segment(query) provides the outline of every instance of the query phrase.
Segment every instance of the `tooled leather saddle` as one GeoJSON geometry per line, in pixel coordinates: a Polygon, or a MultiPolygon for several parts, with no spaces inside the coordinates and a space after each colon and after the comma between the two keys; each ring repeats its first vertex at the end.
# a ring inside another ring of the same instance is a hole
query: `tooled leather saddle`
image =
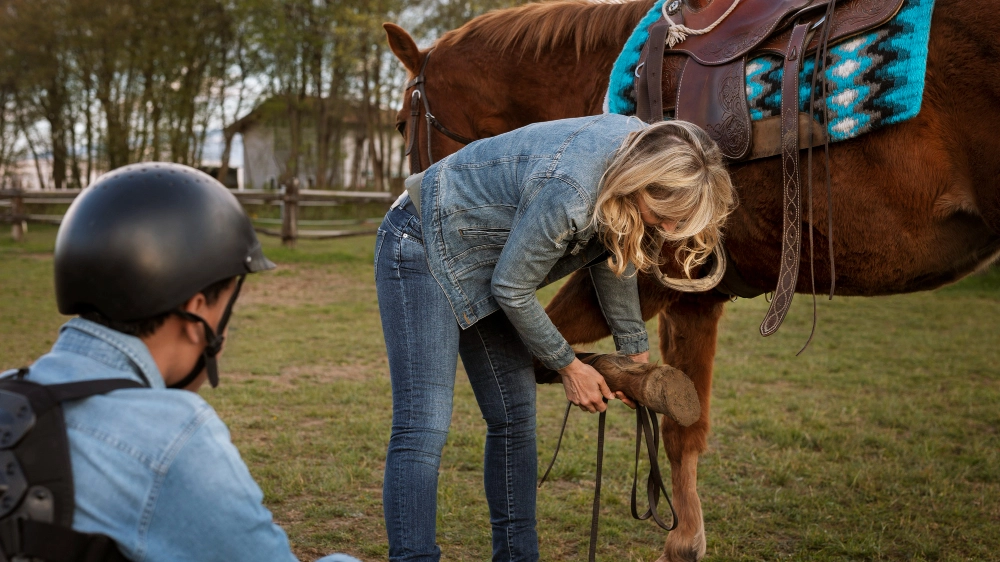
{"type": "Polygon", "coordinates": [[[667,0],[663,10],[673,23],[700,30],[719,23],[703,35],[689,35],[671,48],[664,45],[671,25],[663,16],[649,28],[649,39],[643,48],[637,68],[635,88],[638,117],[650,123],[669,117],[692,122],[703,128],[718,144],[725,157],[732,161],[744,161],[782,154],[784,208],[781,262],[777,288],[760,330],[762,335],[771,335],[778,329],[789,309],[796,286],[800,263],[802,219],[801,206],[800,150],[828,143],[825,111],[819,111],[826,95],[808,101],[805,112],[800,111],[800,73],[807,56],[816,61],[810,93],[816,93],[816,75],[825,71],[827,45],[885,24],[897,13],[905,0],[713,0],[705,7],[692,8],[683,0],[667,0]],[[765,54],[782,57],[781,115],[752,122],[747,99],[745,79],[747,59],[765,54]]]}

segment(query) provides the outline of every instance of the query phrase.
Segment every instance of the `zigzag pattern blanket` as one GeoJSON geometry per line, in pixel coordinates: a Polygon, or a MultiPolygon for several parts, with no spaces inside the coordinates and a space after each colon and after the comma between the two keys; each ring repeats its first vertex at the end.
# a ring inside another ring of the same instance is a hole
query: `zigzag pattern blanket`
{"type": "MultiPolygon", "coordinates": [[[[828,132],[832,141],[847,140],[884,126],[905,121],[917,115],[922,101],[933,0],[906,0],[899,11],[889,23],[869,32],[848,39],[830,47],[828,64],[824,77],[827,83],[828,132]]],[[[605,107],[606,112],[635,115],[634,74],[642,48],[648,38],[648,28],[660,18],[662,5],[669,0],[658,0],[636,28],[613,66],[605,107]]],[[[780,114],[782,69],[780,58],[772,56],[761,56],[749,60],[746,67],[746,86],[751,118],[757,120],[780,114]]],[[[800,97],[803,112],[808,104],[814,60],[810,55],[802,68],[800,97]]]]}

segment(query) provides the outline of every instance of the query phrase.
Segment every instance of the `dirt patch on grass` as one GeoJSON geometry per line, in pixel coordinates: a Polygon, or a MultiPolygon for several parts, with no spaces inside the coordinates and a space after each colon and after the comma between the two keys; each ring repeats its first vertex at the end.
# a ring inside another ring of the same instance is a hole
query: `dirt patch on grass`
{"type": "Polygon", "coordinates": [[[226,379],[239,383],[251,381],[262,381],[280,389],[292,389],[303,383],[314,384],[320,384],[337,381],[363,381],[368,380],[387,370],[385,360],[377,363],[368,365],[321,365],[293,366],[282,369],[279,375],[243,373],[233,373],[225,375],[226,379]]]}
{"type": "Polygon", "coordinates": [[[240,301],[241,306],[265,305],[270,306],[284,306],[325,305],[361,297],[365,293],[374,294],[374,282],[364,283],[355,276],[347,275],[334,271],[334,266],[312,266],[292,264],[284,264],[275,272],[250,277],[241,292],[240,301]]]}
{"type": "Polygon", "coordinates": [[[0,247],[0,255],[11,258],[19,258],[36,261],[50,261],[53,259],[54,253],[24,252],[17,250],[8,250],[0,247]]]}

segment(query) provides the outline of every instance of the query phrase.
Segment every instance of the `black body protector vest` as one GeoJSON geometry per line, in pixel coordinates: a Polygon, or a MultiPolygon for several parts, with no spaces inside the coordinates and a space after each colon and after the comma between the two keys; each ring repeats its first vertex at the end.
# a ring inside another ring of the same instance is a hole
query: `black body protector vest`
{"type": "Polygon", "coordinates": [[[141,382],[125,379],[109,379],[50,385],[41,385],[23,379],[28,369],[21,369],[17,375],[0,380],[0,547],[0,562],[128,562],[112,539],[105,535],[76,532],[71,528],[75,508],[73,479],[68,438],[62,408],[62,402],[82,399],[120,389],[146,387],[141,382]]]}

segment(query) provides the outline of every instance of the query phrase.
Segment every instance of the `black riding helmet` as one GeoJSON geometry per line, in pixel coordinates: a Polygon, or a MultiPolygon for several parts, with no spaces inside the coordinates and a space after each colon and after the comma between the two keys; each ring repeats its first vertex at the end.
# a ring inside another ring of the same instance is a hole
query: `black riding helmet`
{"type": "Polygon", "coordinates": [[[96,311],[115,321],[135,321],[170,312],[204,324],[209,344],[191,377],[192,381],[207,363],[212,387],[218,384],[214,357],[222,346],[221,336],[239,289],[238,285],[218,326],[218,333],[202,319],[180,310],[180,306],[205,287],[222,280],[246,275],[276,267],[264,254],[249,219],[234,196],[223,185],[209,175],[189,167],[170,163],[144,163],[125,166],[102,176],[73,201],[58,231],[54,259],[55,287],[59,312],[70,315],[96,311]]]}

